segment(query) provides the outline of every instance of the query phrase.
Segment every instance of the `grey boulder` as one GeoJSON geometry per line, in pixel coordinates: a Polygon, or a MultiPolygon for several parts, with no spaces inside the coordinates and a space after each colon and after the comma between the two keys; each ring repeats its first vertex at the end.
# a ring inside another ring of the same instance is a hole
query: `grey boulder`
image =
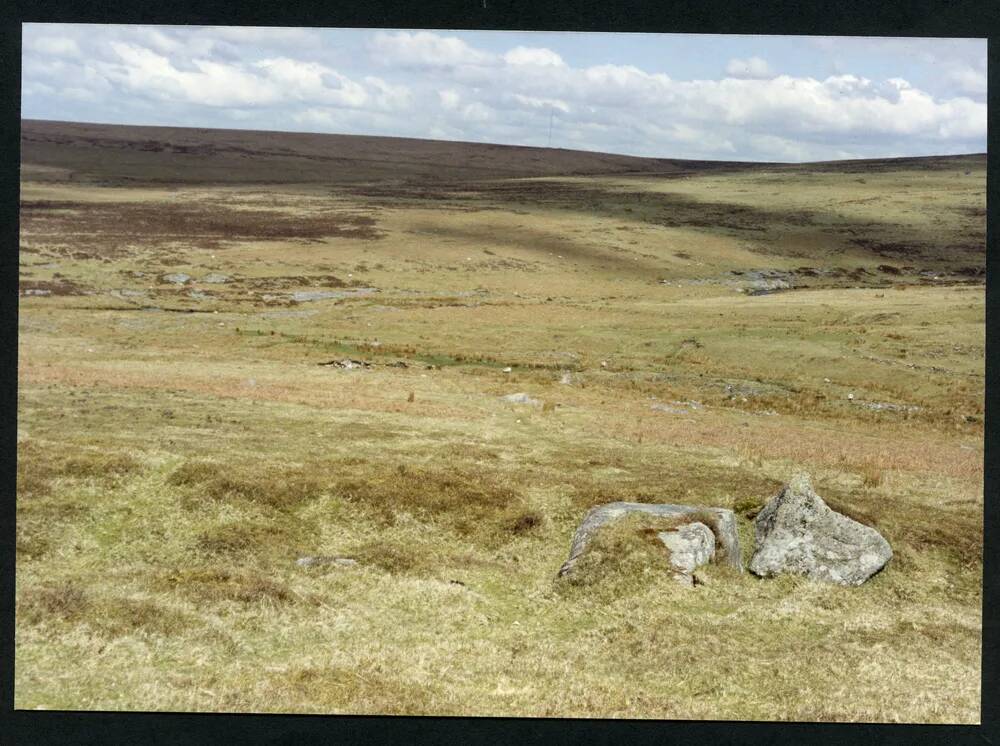
{"type": "Polygon", "coordinates": [[[709,562],[714,557],[716,541],[714,534],[708,526],[699,521],[681,526],[674,530],[659,532],[657,536],[670,552],[670,563],[674,573],[674,578],[683,585],[694,585],[693,574],[695,569],[709,562]]]}
{"type": "Polygon", "coordinates": [[[694,516],[708,514],[714,516],[716,525],[713,539],[716,535],[720,557],[734,567],[742,571],[742,565],[739,541],[735,517],[732,510],[721,508],[665,504],[653,504],[622,502],[614,502],[592,508],[587,514],[575,533],[571,545],[569,557],[560,569],[559,575],[564,576],[571,571],[579,559],[585,552],[595,532],[604,525],[634,513],[641,513],[674,520],[692,517],[691,523],[696,523],[694,516]]]}
{"type": "Polygon", "coordinates": [[[831,509],[814,491],[806,474],[795,476],[760,512],[755,519],[755,551],[749,565],[750,571],[762,578],[784,573],[803,575],[811,579],[853,586],[860,585],[885,566],[892,556],[890,545],[879,532],[831,509]]]}

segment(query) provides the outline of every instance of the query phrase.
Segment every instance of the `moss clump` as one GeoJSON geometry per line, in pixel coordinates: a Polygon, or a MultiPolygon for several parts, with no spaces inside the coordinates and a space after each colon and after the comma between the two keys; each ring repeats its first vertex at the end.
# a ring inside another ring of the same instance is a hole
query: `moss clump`
{"type": "Polygon", "coordinates": [[[758,496],[750,495],[752,496],[743,496],[735,498],[732,503],[732,509],[734,513],[752,521],[763,508],[766,503],[765,499],[758,496]]]}

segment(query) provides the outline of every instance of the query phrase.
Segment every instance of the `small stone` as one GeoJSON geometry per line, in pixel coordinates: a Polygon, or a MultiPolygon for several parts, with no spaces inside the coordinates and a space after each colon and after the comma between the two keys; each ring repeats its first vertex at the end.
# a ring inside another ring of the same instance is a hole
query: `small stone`
{"type": "Polygon", "coordinates": [[[526,404],[532,406],[538,406],[542,403],[537,399],[531,397],[526,393],[520,392],[511,394],[501,397],[504,401],[517,404],[526,404]]]}
{"type": "Polygon", "coordinates": [[[350,359],[343,359],[341,360],[333,360],[317,364],[321,366],[332,366],[337,368],[350,370],[357,369],[367,369],[371,367],[371,363],[367,361],[350,359]]]}
{"type": "Polygon", "coordinates": [[[182,273],[172,273],[170,274],[166,274],[161,277],[161,281],[173,284],[185,284],[192,279],[189,275],[182,273]]]}
{"type": "Polygon", "coordinates": [[[689,411],[686,409],[676,407],[661,403],[655,403],[650,406],[650,410],[664,412],[670,414],[684,414],[689,411]]]}
{"type": "Polygon", "coordinates": [[[715,555],[715,536],[711,529],[702,522],[694,522],[670,531],[658,532],[657,537],[670,551],[670,562],[675,578],[684,585],[693,585],[692,575],[695,569],[709,562],[715,555]]]}

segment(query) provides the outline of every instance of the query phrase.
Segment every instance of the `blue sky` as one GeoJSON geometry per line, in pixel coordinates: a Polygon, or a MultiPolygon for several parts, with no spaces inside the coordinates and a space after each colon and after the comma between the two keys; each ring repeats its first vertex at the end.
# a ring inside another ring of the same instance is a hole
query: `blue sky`
{"type": "Polygon", "coordinates": [[[660,157],[792,161],[982,152],[986,150],[986,40],[944,39],[505,32],[481,32],[27,24],[23,28],[22,117],[118,123],[368,134],[547,146],[559,147],[660,157]]]}

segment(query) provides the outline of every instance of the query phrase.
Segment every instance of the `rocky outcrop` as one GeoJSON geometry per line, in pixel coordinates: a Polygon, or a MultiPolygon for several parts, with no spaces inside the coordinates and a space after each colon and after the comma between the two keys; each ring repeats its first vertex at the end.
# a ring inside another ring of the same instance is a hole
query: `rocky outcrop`
{"type": "Polygon", "coordinates": [[[755,551],[748,568],[756,575],[766,577],[784,573],[803,575],[812,579],[846,585],[860,585],[885,566],[892,556],[890,545],[879,532],[831,509],[813,490],[808,475],[795,476],[760,512],[755,519],[755,551]]]}
{"type": "Polygon", "coordinates": [[[731,510],[720,508],[665,504],[614,502],[592,508],[581,523],[573,537],[569,557],[559,571],[560,577],[571,572],[575,564],[585,552],[595,532],[606,524],[634,513],[642,513],[675,521],[690,518],[692,523],[702,522],[701,516],[711,516],[714,524],[713,539],[713,552],[717,550],[719,558],[742,571],[739,538],[734,514],[731,510]]]}

